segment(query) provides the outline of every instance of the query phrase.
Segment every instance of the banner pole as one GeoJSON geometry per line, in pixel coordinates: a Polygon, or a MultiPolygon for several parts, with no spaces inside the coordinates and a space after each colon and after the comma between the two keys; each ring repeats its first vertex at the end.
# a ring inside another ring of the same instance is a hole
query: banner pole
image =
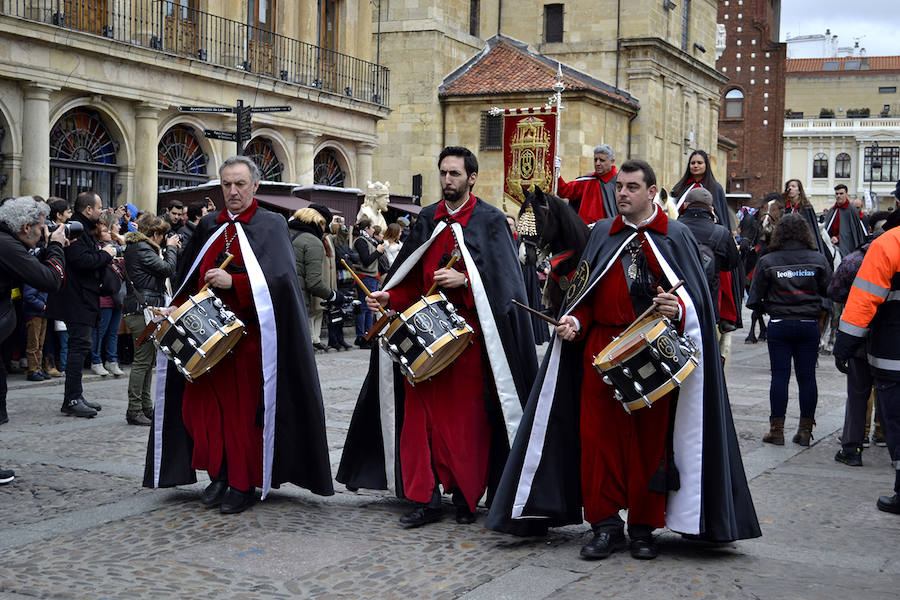
{"type": "Polygon", "coordinates": [[[558,161],[556,160],[560,153],[561,116],[563,107],[561,94],[565,87],[562,81],[561,63],[558,62],[557,81],[552,87],[556,95],[551,99],[556,106],[557,110],[555,138],[555,154],[553,158],[554,170],[554,175],[552,189],[555,196],[557,193],[558,181],[560,173],[560,169],[557,165],[558,161]]]}

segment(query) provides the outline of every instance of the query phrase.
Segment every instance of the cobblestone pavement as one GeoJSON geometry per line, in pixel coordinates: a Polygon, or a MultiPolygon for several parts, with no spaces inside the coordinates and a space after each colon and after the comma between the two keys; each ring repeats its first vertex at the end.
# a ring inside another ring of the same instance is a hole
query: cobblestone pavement
{"type": "MultiPolygon", "coordinates": [[[[743,345],[744,332],[737,331],[727,372],[734,417],[756,507],[765,534],[759,539],[716,546],[690,542],[671,532],[659,531],[662,553],[656,561],[634,561],[626,551],[599,562],[583,562],[577,553],[589,535],[587,525],[554,530],[542,539],[518,539],[483,529],[483,508],[475,525],[459,526],[449,516],[442,522],[409,532],[396,525],[406,506],[384,492],[349,492],[339,485],[336,496],[325,499],[287,485],[242,515],[228,516],[201,507],[196,499],[205,482],[173,490],[148,490],[140,488],[147,430],[124,423],[126,378],[87,376],[85,394],[104,405],[97,418],[86,420],[60,415],[61,382],[28,383],[22,375],[10,375],[9,423],[0,427],[0,466],[16,469],[16,481],[0,488],[0,599],[49,598],[432,598],[447,599],[716,598],[843,599],[864,595],[867,599],[896,598],[900,571],[900,517],[877,511],[874,498],[891,490],[893,476],[885,448],[866,449],[863,468],[850,468],[833,461],[843,417],[844,382],[828,356],[820,360],[818,422],[812,447],[763,445],[760,440],[767,427],[769,373],[765,344],[743,345]]],[[[344,437],[367,362],[367,352],[357,350],[318,355],[333,468],[337,468],[344,437]]],[[[786,428],[792,431],[799,417],[794,384],[786,428]]]]}

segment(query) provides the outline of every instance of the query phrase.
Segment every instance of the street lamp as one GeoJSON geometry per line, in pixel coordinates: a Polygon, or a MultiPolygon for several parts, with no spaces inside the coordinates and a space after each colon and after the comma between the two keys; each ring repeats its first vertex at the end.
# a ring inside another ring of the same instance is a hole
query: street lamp
{"type": "Polygon", "coordinates": [[[873,141],[870,150],[870,160],[869,179],[870,183],[869,188],[869,198],[873,205],[873,210],[878,210],[877,202],[874,199],[872,190],[873,180],[873,172],[876,167],[880,171],[882,167],[882,163],[880,161],[879,147],[877,141],[873,141]]]}

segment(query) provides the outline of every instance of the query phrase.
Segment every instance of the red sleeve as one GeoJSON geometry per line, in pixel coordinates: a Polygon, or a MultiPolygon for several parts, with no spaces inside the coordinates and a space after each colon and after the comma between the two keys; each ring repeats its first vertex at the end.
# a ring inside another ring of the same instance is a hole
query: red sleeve
{"type": "Polygon", "coordinates": [[[590,304],[591,299],[589,298],[581,302],[570,314],[579,321],[581,327],[576,335],[575,339],[580,340],[584,338],[589,328],[593,318],[593,312],[590,304]]]}
{"type": "Polygon", "coordinates": [[[572,200],[577,201],[581,200],[584,187],[583,182],[574,181],[567,184],[561,177],[558,177],[557,188],[557,195],[572,200]]]}
{"type": "Polygon", "coordinates": [[[233,308],[240,310],[252,309],[254,306],[253,296],[251,287],[249,277],[246,273],[232,274],[232,280],[235,296],[239,305],[233,308]]]}

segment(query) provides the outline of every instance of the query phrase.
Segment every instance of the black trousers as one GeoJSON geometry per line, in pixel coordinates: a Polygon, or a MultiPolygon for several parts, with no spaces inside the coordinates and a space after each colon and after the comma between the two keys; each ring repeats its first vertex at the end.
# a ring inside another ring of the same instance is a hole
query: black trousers
{"type": "Polygon", "coordinates": [[[855,355],[848,360],[849,371],[847,377],[847,397],[845,409],[845,418],[842,436],[842,445],[844,449],[849,450],[861,448],[865,430],[868,401],[874,381],[867,361],[864,352],[860,355],[855,355]]]}
{"type": "Polygon", "coordinates": [[[876,397],[880,411],[882,428],[888,448],[895,470],[895,477],[894,492],[900,494],[900,381],[876,380],[876,397]]]}
{"type": "Polygon", "coordinates": [[[73,399],[81,397],[83,393],[82,382],[82,374],[85,358],[90,354],[92,346],[92,326],[66,322],[68,334],[68,354],[66,362],[64,394],[64,402],[68,402],[73,399]]]}

